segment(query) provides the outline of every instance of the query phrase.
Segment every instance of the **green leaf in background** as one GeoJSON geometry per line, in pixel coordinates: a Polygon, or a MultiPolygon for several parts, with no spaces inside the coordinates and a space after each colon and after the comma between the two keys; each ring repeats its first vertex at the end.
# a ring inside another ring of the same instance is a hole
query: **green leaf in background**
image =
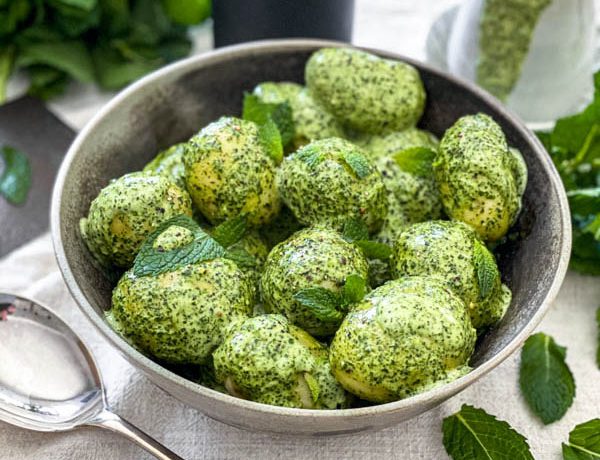
{"type": "Polygon", "coordinates": [[[3,171],[0,177],[0,194],[11,203],[17,205],[23,204],[26,200],[31,184],[31,169],[29,161],[26,155],[11,147],[0,147],[0,155],[3,165],[3,171]]]}
{"type": "Polygon", "coordinates": [[[473,259],[480,292],[480,298],[483,299],[487,298],[493,291],[500,277],[500,273],[498,269],[496,261],[492,253],[479,240],[475,240],[473,250],[473,259]]]}
{"type": "Polygon", "coordinates": [[[51,99],[51,98],[61,94],[68,83],[68,76],[64,72],[48,66],[36,65],[28,68],[30,84],[28,91],[29,95],[45,100],[51,99]]]}
{"type": "Polygon", "coordinates": [[[6,98],[6,91],[8,83],[8,80],[12,71],[14,59],[14,53],[15,51],[13,46],[0,46],[0,105],[4,102],[6,98]]]}
{"type": "Polygon", "coordinates": [[[374,241],[368,240],[358,240],[353,243],[360,248],[361,248],[366,257],[372,259],[386,260],[390,258],[392,254],[392,248],[386,244],[374,241]]]}
{"type": "Polygon", "coordinates": [[[350,218],[344,223],[343,232],[343,236],[347,241],[351,242],[359,240],[369,240],[369,235],[368,228],[366,224],[363,219],[357,218],[350,218]]]}
{"type": "Polygon", "coordinates": [[[247,219],[245,215],[242,214],[234,218],[229,219],[216,227],[211,231],[211,235],[222,247],[227,248],[238,242],[244,235],[247,229],[247,219]]]}
{"type": "Polygon", "coordinates": [[[117,50],[105,45],[97,48],[93,51],[92,56],[98,84],[104,89],[110,90],[117,89],[133,81],[154,70],[160,66],[159,62],[155,60],[128,60],[121,55],[117,50]]]}
{"type": "Polygon", "coordinates": [[[282,140],[280,133],[274,121],[269,118],[265,123],[259,126],[259,136],[261,143],[269,155],[277,166],[283,160],[284,152],[282,140]]]}
{"type": "Polygon", "coordinates": [[[566,348],[556,344],[553,338],[543,333],[537,333],[528,338],[522,349],[519,379],[520,389],[531,410],[541,419],[545,425],[561,419],[571,405],[575,394],[575,384],[572,373],[565,362],[566,348]]]}
{"type": "Polygon", "coordinates": [[[24,47],[20,48],[16,63],[16,67],[26,67],[40,64],[53,67],[67,74],[71,77],[81,82],[94,82],[94,67],[88,51],[83,43],[75,41],[64,41],[66,42],[32,43],[24,47]]]}
{"type": "Polygon", "coordinates": [[[270,120],[275,123],[281,137],[281,142],[283,147],[287,146],[293,138],[294,134],[294,125],[291,106],[287,102],[281,103],[266,103],[261,101],[259,97],[251,93],[244,93],[242,118],[254,122],[260,126],[267,124],[270,120]]]}
{"type": "Polygon", "coordinates": [[[350,150],[351,151],[343,151],[343,158],[344,162],[348,165],[355,175],[360,179],[362,179],[370,175],[373,170],[372,167],[366,157],[359,152],[350,150]]]}
{"type": "Polygon", "coordinates": [[[534,458],[531,453],[526,439],[512,428],[507,422],[499,420],[480,409],[464,404],[460,411],[444,419],[442,428],[443,432],[443,444],[448,454],[455,460],[533,460],[534,458]]]}
{"type": "Polygon", "coordinates": [[[340,322],[345,315],[337,309],[343,304],[341,297],[326,288],[317,287],[302,289],[295,293],[293,297],[298,302],[311,310],[316,318],[324,322],[340,322]]]}
{"type": "Polygon", "coordinates": [[[346,278],[342,293],[342,295],[346,303],[350,304],[360,302],[366,294],[367,289],[367,285],[365,280],[361,276],[353,274],[355,275],[350,275],[346,278]]]}
{"type": "Polygon", "coordinates": [[[210,16],[211,12],[211,0],[162,0],[163,7],[167,15],[176,23],[186,25],[193,25],[201,22],[210,16]]]}
{"type": "Polygon", "coordinates": [[[576,426],[569,434],[569,443],[562,443],[562,452],[564,460],[596,460],[600,459],[600,419],[596,418],[576,426]]]}
{"type": "Polygon", "coordinates": [[[597,333],[598,335],[597,341],[596,362],[599,369],[600,369],[600,306],[596,312],[597,333]]]}
{"type": "Polygon", "coordinates": [[[135,276],[157,275],[174,270],[183,266],[224,256],[225,250],[220,244],[198,226],[193,219],[185,215],[180,215],[166,221],[147,237],[134,261],[133,272],[135,276]],[[164,248],[155,244],[160,235],[171,227],[178,227],[190,232],[192,236],[189,241],[174,248],[164,248]]]}
{"type": "Polygon", "coordinates": [[[595,188],[574,190],[567,193],[572,214],[577,214],[584,217],[593,214],[600,213],[600,187],[595,188]]]}
{"type": "Polygon", "coordinates": [[[8,0],[0,5],[0,41],[5,37],[10,35],[16,32],[20,24],[28,18],[31,12],[31,7],[30,0],[8,0]]]}
{"type": "Polygon", "coordinates": [[[395,153],[392,157],[397,165],[404,171],[411,174],[422,177],[431,176],[433,173],[433,167],[432,165],[436,155],[435,151],[429,148],[423,147],[412,147],[395,153]]]}

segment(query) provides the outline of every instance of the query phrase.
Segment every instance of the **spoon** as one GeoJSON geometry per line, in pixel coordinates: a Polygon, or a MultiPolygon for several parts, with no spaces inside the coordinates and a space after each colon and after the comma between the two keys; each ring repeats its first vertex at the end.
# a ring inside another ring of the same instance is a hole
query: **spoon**
{"type": "Polygon", "coordinates": [[[176,460],[181,458],[127,421],[109,410],[100,374],[93,357],[85,345],[67,324],[49,309],[36,302],[16,295],[0,293],[0,420],[26,429],[49,432],[66,431],[85,426],[100,427],[120,434],[137,444],[161,460],[176,460]]]}

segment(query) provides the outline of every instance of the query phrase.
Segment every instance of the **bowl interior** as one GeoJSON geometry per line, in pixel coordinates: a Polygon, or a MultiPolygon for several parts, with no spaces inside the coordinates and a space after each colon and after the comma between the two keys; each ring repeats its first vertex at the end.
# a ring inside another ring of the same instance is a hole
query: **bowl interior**
{"type": "MultiPolygon", "coordinates": [[[[102,311],[110,306],[112,284],[94,264],[79,235],[78,223],[87,213],[91,201],[111,179],[139,169],[163,148],[187,139],[205,125],[223,115],[240,115],[243,91],[250,91],[257,83],[269,80],[303,82],[304,64],[312,52],[324,44],[316,42],[289,41],[282,43],[235,47],[182,62],[153,74],[120,95],[87,127],[74,144],[62,168],[55,192],[53,215],[53,230],[59,261],[69,285],[84,310],[95,322],[102,321],[102,311]]],[[[562,278],[569,251],[564,196],[551,162],[534,136],[501,107],[496,101],[482,92],[419,64],[409,61],[419,69],[427,90],[428,102],[420,125],[439,136],[462,115],[483,112],[489,114],[502,126],[510,144],[522,152],[529,168],[529,181],[524,198],[524,209],[514,229],[518,237],[501,246],[498,251],[502,276],[513,292],[512,304],[503,321],[480,337],[472,363],[476,368],[491,360],[516,339],[540,309],[557,280],[562,278]]],[[[114,333],[108,337],[127,355],[134,351],[114,333]]]]}

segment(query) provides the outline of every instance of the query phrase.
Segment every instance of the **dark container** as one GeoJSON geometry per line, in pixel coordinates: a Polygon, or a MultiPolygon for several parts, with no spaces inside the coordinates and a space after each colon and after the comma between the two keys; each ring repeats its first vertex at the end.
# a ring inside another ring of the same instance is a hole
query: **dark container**
{"type": "Polygon", "coordinates": [[[354,0],[213,0],[214,40],[215,48],[243,42],[263,39],[292,37],[319,38],[350,42],[352,35],[354,8],[354,0]]]}

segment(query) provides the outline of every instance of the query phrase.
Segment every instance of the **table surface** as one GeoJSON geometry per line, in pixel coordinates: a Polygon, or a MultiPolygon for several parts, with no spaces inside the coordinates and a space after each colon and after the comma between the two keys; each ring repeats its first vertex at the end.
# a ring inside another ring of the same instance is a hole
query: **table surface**
{"type": "MultiPolygon", "coordinates": [[[[246,432],[211,420],[167,395],[134,369],[96,333],[75,306],[65,287],[55,264],[49,236],[45,235],[0,261],[0,286],[40,299],[51,305],[71,323],[93,350],[101,367],[110,403],[116,411],[141,427],[188,459],[229,459],[304,458],[308,459],[371,458],[441,459],[447,457],[441,442],[441,423],[443,418],[458,410],[463,403],[475,405],[505,420],[528,438],[537,459],[560,459],[560,445],[574,425],[600,415],[600,373],[594,362],[596,339],[594,313],[600,302],[600,279],[570,273],[539,329],[554,336],[558,343],[568,348],[567,361],[577,381],[577,394],[573,405],[562,420],[546,427],[529,412],[518,389],[518,354],[512,356],[484,378],[444,404],[408,422],[374,433],[335,438],[301,439],[246,432]]],[[[355,44],[391,50],[418,59],[424,58],[426,36],[433,20],[448,7],[458,4],[458,0],[356,0],[355,44]]],[[[150,457],[128,442],[110,433],[85,429],[69,433],[47,434],[28,432],[0,423],[0,460],[43,459],[145,459],[150,457]]],[[[74,128],[80,129],[111,96],[89,87],[72,86],[66,94],[50,104],[53,111],[74,128]]],[[[197,30],[195,52],[205,51],[211,48],[210,27],[205,25],[197,30]]],[[[19,94],[24,83],[15,81],[10,84],[9,94],[19,94]]]]}

